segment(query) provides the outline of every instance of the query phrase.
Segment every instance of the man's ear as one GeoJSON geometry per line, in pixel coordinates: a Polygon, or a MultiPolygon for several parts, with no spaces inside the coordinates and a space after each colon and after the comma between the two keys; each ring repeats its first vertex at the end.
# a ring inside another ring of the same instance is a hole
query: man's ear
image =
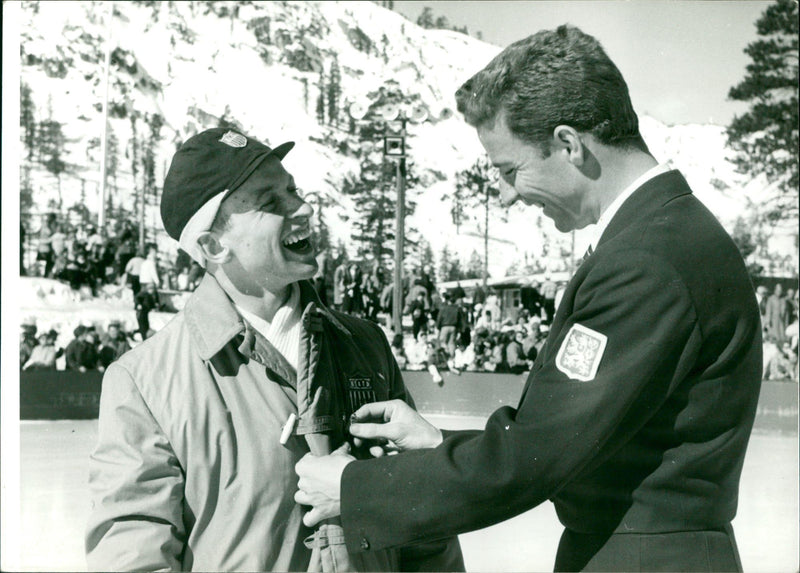
{"type": "Polygon", "coordinates": [[[230,259],[230,252],[228,247],[222,245],[216,234],[210,231],[206,231],[199,234],[197,242],[201,249],[206,260],[220,265],[230,259]]]}
{"type": "Polygon", "coordinates": [[[564,153],[568,161],[577,167],[581,167],[585,160],[585,148],[580,134],[572,127],[565,125],[559,125],[554,130],[553,135],[558,151],[564,153]]]}

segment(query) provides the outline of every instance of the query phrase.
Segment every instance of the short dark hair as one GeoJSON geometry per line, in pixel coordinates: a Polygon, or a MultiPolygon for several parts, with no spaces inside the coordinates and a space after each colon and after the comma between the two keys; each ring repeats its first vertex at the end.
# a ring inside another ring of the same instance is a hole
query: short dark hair
{"type": "Polygon", "coordinates": [[[521,139],[537,146],[548,156],[554,129],[559,125],[568,125],[580,132],[590,133],[601,143],[612,146],[634,148],[647,152],[647,147],[639,132],[638,119],[631,102],[627,86],[620,72],[595,38],[570,25],[563,25],[554,30],[543,30],[508,46],[484,68],[464,83],[456,93],[458,109],[472,127],[492,125],[502,110],[510,131],[521,139]]]}

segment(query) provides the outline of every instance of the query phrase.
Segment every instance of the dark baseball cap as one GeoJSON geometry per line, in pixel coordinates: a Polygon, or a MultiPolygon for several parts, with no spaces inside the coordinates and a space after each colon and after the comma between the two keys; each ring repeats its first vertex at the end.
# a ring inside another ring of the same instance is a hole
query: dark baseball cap
{"type": "Polygon", "coordinates": [[[231,193],[242,184],[268,156],[275,156],[281,159],[293,148],[295,142],[287,142],[272,148],[235,130],[223,127],[209,129],[195,135],[185,141],[174,155],[164,183],[160,209],[163,224],[168,234],[176,240],[180,240],[181,233],[189,220],[207,201],[226,190],[231,193]]]}

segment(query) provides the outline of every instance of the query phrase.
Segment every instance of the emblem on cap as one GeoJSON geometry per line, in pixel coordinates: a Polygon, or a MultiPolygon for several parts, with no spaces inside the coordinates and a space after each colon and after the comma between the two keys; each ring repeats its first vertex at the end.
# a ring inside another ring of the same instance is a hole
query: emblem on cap
{"type": "Polygon", "coordinates": [[[556,358],[556,367],[571,379],[582,381],[592,381],[595,377],[607,343],[607,336],[575,322],[570,329],[563,341],[556,358]]]}
{"type": "Polygon", "coordinates": [[[242,135],[233,131],[227,131],[222,137],[219,141],[229,146],[239,148],[245,147],[247,143],[247,139],[242,135]]]}

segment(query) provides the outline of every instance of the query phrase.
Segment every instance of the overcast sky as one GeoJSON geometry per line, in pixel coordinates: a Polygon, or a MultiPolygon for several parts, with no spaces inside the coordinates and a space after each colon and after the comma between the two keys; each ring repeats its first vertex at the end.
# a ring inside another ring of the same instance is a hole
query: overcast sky
{"type": "Polygon", "coordinates": [[[430,6],[435,16],[443,15],[454,25],[467,26],[473,35],[479,30],[487,41],[502,47],[542,29],[551,29],[563,23],[573,24],[598,38],[627,81],[636,110],[670,124],[699,123],[728,124],[733,116],[746,110],[748,105],[726,100],[729,89],[743,78],[749,59],[742,50],[756,38],[755,22],[770,3],[759,1],[648,0],[532,1],[463,1],[394,1],[394,9],[414,21],[425,6],[430,6]]]}

